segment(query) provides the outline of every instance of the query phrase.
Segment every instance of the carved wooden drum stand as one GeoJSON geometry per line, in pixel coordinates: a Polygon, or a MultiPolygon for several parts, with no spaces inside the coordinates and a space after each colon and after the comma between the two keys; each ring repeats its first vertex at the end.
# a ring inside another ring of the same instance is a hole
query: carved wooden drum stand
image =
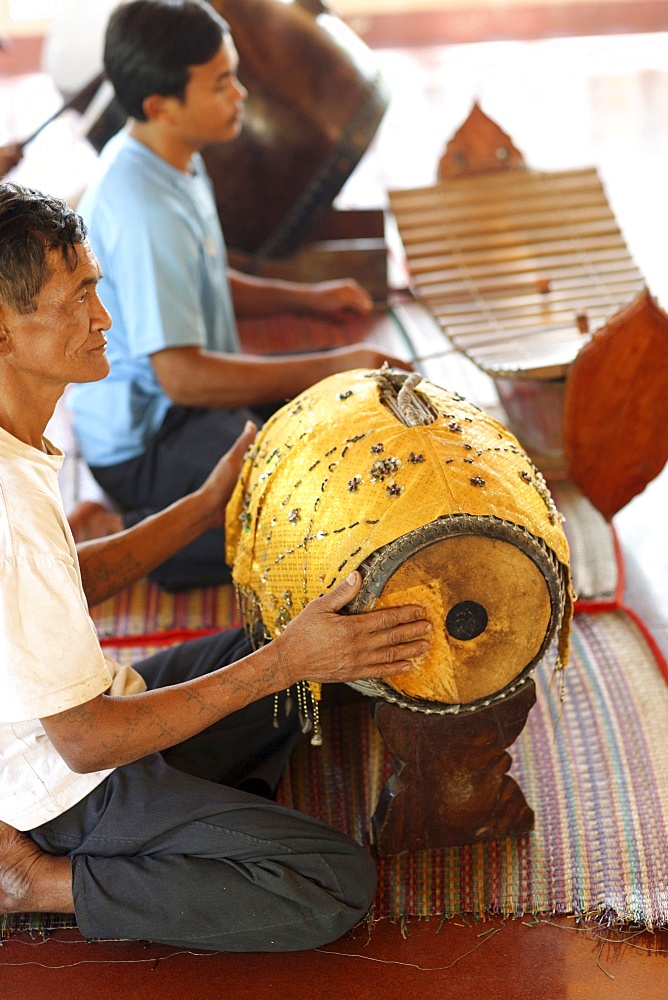
{"type": "Polygon", "coordinates": [[[424,602],[424,594],[414,586],[424,580],[432,598],[429,609],[434,628],[432,656],[440,666],[434,678],[424,677],[419,667],[407,675],[351,685],[376,698],[374,718],[394,759],[395,773],[384,785],[372,822],[379,854],[439,847],[527,832],[533,826],[533,814],[516,782],[506,774],[512,760],[505,750],[519,735],[536,695],[530,672],[546,652],[564,613],[565,595],[558,562],[544,544],[514,524],[489,517],[462,515],[444,517],[385,546],[364,564],[364,585],[351,610],[416,600],[424,602]],[[421,697],[428,689],[432,700],[421,697]]]}
{"type": "MultiPolygon", "coordinates": [[[[534,818],[518,786],[507,774],[511,761],[506,749],[519,735],[536,695],[531,673],[557,640],[557,666],[565,665],[572,608],[567,545],[557,512],[542,477],[507,429],[459,396],[403,372],[361,370],[324,379],[278,412],[259,433],[227,511],[228,552],[247,625],[273,639],[311,599],[334,587],[355,568],[363,574],[362,589],[347,611],[355,614],[378,607],[416,603],[424,607],[432,626],[429,649],[406,674],[351,684],[372,699],[374,718],[394,759],[395,772],[383,788],[372,822],[379,854],[448,846],[528,831],[534,818]]],[[[312,724],[315,743],[320,742],[316,692],[312,724]]],[[[304,692],[298,692],[298,704],[304,710],[304,692]]]]}

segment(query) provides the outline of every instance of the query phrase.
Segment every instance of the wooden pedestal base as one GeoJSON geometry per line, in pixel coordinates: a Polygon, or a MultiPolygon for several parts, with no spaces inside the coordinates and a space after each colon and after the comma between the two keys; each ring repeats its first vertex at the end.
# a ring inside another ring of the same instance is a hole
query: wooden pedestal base
{"type": "Polygon", "coordinates": [[[512,759],[505,750],[520,734],[536,697],[534,681],[529,680],[516,694],[491,706],[460,715],[430,715],[413,711],[379,700],[374,707],[374,719],[394,759],[395,772],[384,785],[372,820],[377,851],[380,856],[472,843],[529,832],[533,826],[533,814],[516,782],[507,773],[512,759]]]}

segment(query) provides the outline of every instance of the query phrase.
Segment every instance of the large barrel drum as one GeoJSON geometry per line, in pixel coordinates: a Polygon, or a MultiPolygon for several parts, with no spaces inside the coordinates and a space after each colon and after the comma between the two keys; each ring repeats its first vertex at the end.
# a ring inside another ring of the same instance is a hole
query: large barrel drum
{"type": "Polygon", "coordinates": [[[558,636],[558,658],[565,666],[572,605],[568,547],[559,516],[543,478],[508,429],[460,396],[404,372],[359,370],[326,378],[278,411],[260,431],[247,459],[227,512],[228,555],[248,629],[262,628],[266,639],[274,638],[310,600],[328,591],[356,568],[363,574],[362,590],[347,610],[352,614],[381,606],[415,603],[423,605],[433,626],[429,651],[404,675],[354,684],[363,691],[415,710],[445,714],[490,704],[518,690],[558,636]]]}
{"type": "Polygon", "coordinates": [[[228,21],[239,57],[238,77],[248,91],[242,134],[232,142],[213,144],[204,151],[204,158],[215,187],[219,214],[229,247],[263,256],[280,256],[290,253],[316,228],[371,141],[387,107],[388,95],[369,50],[353,32],[318,0],[211,0],[213,7],[228,21]]]}

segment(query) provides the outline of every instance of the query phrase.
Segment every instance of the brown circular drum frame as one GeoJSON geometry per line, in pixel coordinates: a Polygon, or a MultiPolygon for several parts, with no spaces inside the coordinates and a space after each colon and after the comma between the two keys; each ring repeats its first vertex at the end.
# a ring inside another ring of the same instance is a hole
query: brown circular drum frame
{"type": "Polygon", "coordinates": [[[524,528],[495,516],[447,515],[410,532],[377,550],[359,568],[363,576],[362,590],[346,610],[353,614],[379,607],[410,603],[422,603],[432,624],[429,652],[417,660],[414,669],[404,674],[377,680],[352,682],[351,686],[370,696],[379,697],[412,710],[434,714],[448,714],[474,710],[506,698],[523,685],[548,650],[561,624],[565,603],[565,589],[559,563],[548,547],[524,528]]]}

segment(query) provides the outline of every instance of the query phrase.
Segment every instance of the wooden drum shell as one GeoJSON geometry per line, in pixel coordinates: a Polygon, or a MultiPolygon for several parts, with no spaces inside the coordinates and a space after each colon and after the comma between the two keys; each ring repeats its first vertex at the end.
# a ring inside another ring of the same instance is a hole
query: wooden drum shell
{"type": "Polygon", "coordinates": [[[242,132],[233,142],[212,144],[203,153],[215,190],[218,210],[229,247],[261,256],[280,257],[290,253],[317,228],[338,192],[366,150],[387,108],[389,94],[378,72],[369,49],[320,2],[268,0],[211,0],[213,7],[228,21],[239,57],[238,78],[248,91],[242,132]]]}

